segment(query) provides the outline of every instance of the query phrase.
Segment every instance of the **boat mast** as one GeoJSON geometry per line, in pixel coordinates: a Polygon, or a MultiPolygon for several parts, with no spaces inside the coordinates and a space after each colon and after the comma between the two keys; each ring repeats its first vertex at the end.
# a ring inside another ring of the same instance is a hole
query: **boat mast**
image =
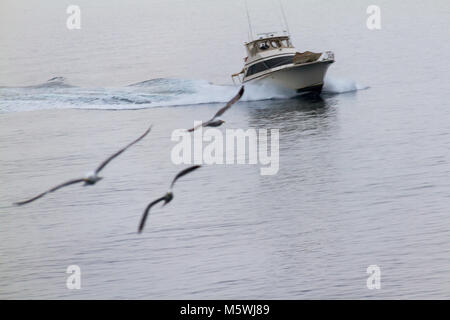
{"type": "Polygon", "coordinates": [[[289,28],[286,17],[285,13],[281,0],[278,0],[280,7],[284,22],[288,36],[290,37],[290,33],[289,28]]]}
{"type": "Polygon", "coordinates": [[[249,13],[248,8],[247,0],[245,0],[245,5],[247,17],[249,28],[249,42],[252,42],[253,40],[253,33],[252,28],[251,21],[249,13]]]}

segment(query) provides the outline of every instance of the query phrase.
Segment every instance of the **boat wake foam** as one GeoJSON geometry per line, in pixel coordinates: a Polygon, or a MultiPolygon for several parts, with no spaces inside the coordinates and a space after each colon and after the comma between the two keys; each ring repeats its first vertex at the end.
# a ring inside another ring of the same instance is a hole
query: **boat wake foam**
{"type": "MultiPolygon", "coordinates": [[[[87,109],[120,110],[173,106],[205,104],[210,103],[224,103],[237,93],[238,86],[226,85],[216,85],[203,80],[170,79],[162,78],[148,80],[123,87],[115,88],[84,88],[71,85],[64,77],[55,77],[41,84],[24,87],[0,87],[0,112],[6,112],[25,111],[45,109],[62,109],[66,108],[87,109]]],[[[242,101],[253,101],[279,99],[288,99],[298,95],[292,91],[267,85],[248,84],[242,101]]],[[[324,88],[324,92],[331,93],[340,93],[364,89],[351,80],[333,79],[327,79],[324,88]]]]}
{"type": "Polygon", "coordinates": [[[324,83],[323,92],[326,93],[331,93],[335,94],[351,92],[368,89],[370,87],[364,86],[362,85],[357,83],[353,80],[348,79],[331,77],[327,76],[325,79],[324,83]]]}

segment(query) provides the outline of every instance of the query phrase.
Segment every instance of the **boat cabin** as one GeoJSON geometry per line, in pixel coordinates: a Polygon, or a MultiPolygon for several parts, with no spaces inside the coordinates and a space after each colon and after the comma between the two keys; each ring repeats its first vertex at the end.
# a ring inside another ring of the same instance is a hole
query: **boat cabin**
{"type": "Polygon", "coordinates": [[[248,57],[251,58],[257,55],[257,54],[264,53],[271,50],[279,50],[291,48],[294,48],[288,36],[268,36],[270,37],[261,38],[250,42],[245,44],[246,46],[248,57]]]}

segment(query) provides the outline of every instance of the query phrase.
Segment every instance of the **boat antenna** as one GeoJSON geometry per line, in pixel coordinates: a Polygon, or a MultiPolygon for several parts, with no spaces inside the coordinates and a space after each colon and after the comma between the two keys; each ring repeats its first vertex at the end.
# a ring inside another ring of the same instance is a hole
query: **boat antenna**
{"type": "Polygon", "coordinates": [[[281,0],[278,0],[282,14],[285,26],[287,30],[288,36],[290,36],[289,26],[288,25],[285,13],[281,0]]]}
{"type": "Polygon", "coordinates": [[[247,17],[249,28],[249,42],[253,41],[253,33],[252,28],[251,21],[249,13],[248,8],[247,0],[245,0],[245,5],[247,17]]]}

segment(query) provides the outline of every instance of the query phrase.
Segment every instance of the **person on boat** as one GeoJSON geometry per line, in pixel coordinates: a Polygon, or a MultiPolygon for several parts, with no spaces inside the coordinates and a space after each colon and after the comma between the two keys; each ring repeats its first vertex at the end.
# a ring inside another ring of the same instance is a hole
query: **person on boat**
{"type": "Polygon", "coordinates": [[[269,49],[269,45],[265,42],[261,43],[259,47],[261,50],[265,50],[269,49]]]}

